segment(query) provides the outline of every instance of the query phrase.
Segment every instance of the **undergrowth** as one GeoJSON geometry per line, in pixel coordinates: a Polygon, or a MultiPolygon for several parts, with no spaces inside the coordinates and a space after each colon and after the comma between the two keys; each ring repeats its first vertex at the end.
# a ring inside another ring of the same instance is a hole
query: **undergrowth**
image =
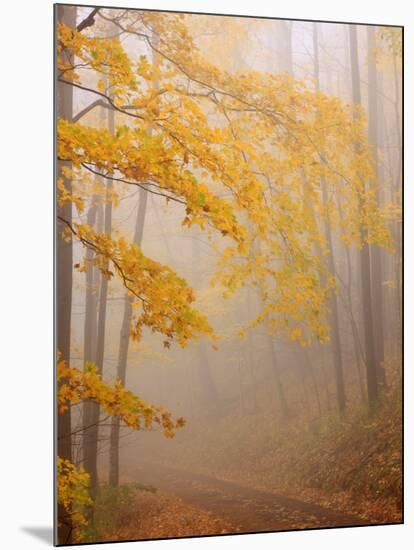
{"type": "Polygon", "coordinates": [[[349,511],[354,502],[357,512],[369,516],[369,506],[372,511],[372,516],[383,521],[398,521],[401,515],[402,501],[402,411],[401,382],[397,379],[382,395],[374,412],[370,412],[364,404],[349,410],[342,418],[332,413],[320,417],[317,422],[310,423],[303,418],[276,422],[271,416],[253,415],[240,418],[229,417],[221,420],[216,426],[206,425],[194,441],[194,432],[176,446],[177,459],[186,467],[197,469],[214,476],[277,492],[284,492],[300,498],[308,491],[313,491],[312,498],[321,497],[321,501],[329,503],[329,494],[337,506],[342,497],[349,511]]]}
{"type": "Polygon", "coordinates": [[[154,487],[133,482],[131,483],[124,483],[117,487],[112,487],[107,484],[102,484],[94,497],[89,524],[86,528],[82,538],[82,542],[91,542],[104,539],[106,533],[117,529],[124,523],[134,509],[137,496],[142,491],[154,493],[158,490],[154,487]]]}

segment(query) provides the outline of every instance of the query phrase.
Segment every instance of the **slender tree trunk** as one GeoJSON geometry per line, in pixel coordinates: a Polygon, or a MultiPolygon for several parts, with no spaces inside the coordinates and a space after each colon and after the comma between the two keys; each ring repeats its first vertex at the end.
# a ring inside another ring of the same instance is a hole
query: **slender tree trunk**
{"type": "MultiPolygon", "coordinates": [[[[132,308],[133,298],[126,292],[124,300],[124,312],[120,335],[120,341],[117,368],[117,377],[125,386],[130,333],[130,329],[132,318],[132,308]]],[[[113,417],[111,425],[110,440],[110,453],[109,482],[111,486],[116,487],[119,483],[119,448],[120,426],[120,421],[119,417],[113,417]]],[[[141,189],[139,193],[139,204],[137,217],[134,236],[134,243],[141,247],[143,236],[145,217],[147,206],[148,194],[146,190],[141,189]]]]}
{"type": "MultiPolygon", "coordinates": [[[[336,391],[337,396],[338,408],[340,414],[344,414],[346,407],[346,400],[344,380],[342,354],[342,346],[341,342],[339,325],[338,302],[335,289],[331,294],[331,313],[332,347],[332,358],[334,367],[336,391]]],[[[330,252],[328,256],[328,269],[334,276],[336,273],[333,244],[330,225],[329,220],[325,220],[325,232],[330,252]]],[[[327,200],[326,183],[322,181],[323,197],[324,204],[327,204],[327,200]]]]}
{"type": "Polygon", "coordinates": [[[321,401],[320,396],[319,389],[313,366],[312,361],[306,349],[301,347],[300,349],[304,362],[304,364],[311,377],[315,395],[317,406],[319,416],[321,416],[321,401]]]}
{"type": "MultiPolygon", "coordinates": [[[[255,356],[253,352],[254,348],[254,344],[252,330],[255,330],[251,328],[247,331],[247,346],[248,368],[249,375],[250,381],[250,389],[252,408],[252,412],[256,414],[257,408],[257,384],[256,380],[255,371],[257,369],[258,365],[255,360],[255,356]]],[[[251,290],[247,287],[247,298],[246,302],[247,308],[247,314],[249,321],[252,317],[252,303],[251,290]]]]}
{"type": "Polygon", "coordinates": [[[289,417],[290,413],[289,409],[285,395],[284,389],[280,375],[278,362],[277,359],[272,336],[267,334],[267,341],[270,354],[273,375],[275,380],[277,396],[280,408],[281,415],[284,419],[289,417]]]}
{"type": "MultiPolygon", "coordinates": [[[[293,369],[295,372],[297,379],[297,387],[301,386],[303,398],[300,400],[301,406],[303,403],[306,418],[310,418],[312,416],[309,396],[308,379],[310,373],[307,368],[306,359],[303,352],[304,351],[301,346],[297,344],[293,344],[292,355],[293,369]]],[[[293,416],[297,415],[297,403],[294,404],[293,416]]],[[[300,391],[296,390],[298,397],[300,391]]]]}
{"type": "MultiPolygon", "coordinates": [[[[209,416],[216,411],[220,409],[219,397],[214,378],[211,370],[206,340],[201,339],[197,346],[197,350],[199,355],[199,359],[197,365],[197,371],[200,388],[200,412],[205,416],[209,416]]],[[[198,289],[203,286],[202,273],[200,266],[200,248],[198,238],[193,238],[191,243],[192,245],[192,263],[193,283],[194,289],[198,289]]]]}
{"type": "Polygon", "coordinates": [[[202,391],[202,400],[201,404],[203,408],[204,415],[209,416],[213,415],[220,409],[219,404],[219,398],[215,381],[211,371],[209,353],[207,344],[205,341],[201,341],[198,346],[199,352],[199,374],[202,391]]]}
{"type": "Polygon", "coordinates": [[[281,37],[282,37],[281,45],[282,49],[282,54],[281,58],[282,64],[282,70],[288,72],[292,76],[294,76],[293,65],[292,37],[292,31],[293,21],[281,21],[282,29],[281,37]]]}
{"type": "MultiPolygon", "coordinates": [[[[91,489],[96,490],[98,486],[98,450],[99,422],[100,408],[98,403],[90,402],[90,418],[89,427],[86,432],[86,447],[84,450],[84,465],[86,470],[90,474],[91,482],[91,489]]],[[[106,318],[107,310],[108,278],[101,274],[101,280],[98,313],[98,321],[96,343],[96,363],[98,374],[102,375],[103,371],[105,340],[106,318]]],[[[104,233],[110,237],[112,229],[112,191],[113,185],[111,180],[107,180],[106,187],[106,199],[104,211],[104,233]]],[[[114,110],[108,110],[108,127],[110,132],[114,133],[114,110]]]]}
{"type": "MultiPolygon", "coordinates": [[[[61,359],[70,363],[72,292],[73,246],[71,236],[68,240],[61,238],[66,224],[57,219],[57,273],[56,282],[57,350],[61,355],[61,359]]],[[[57,423],[57,455],[63,459],[72,460],[71,421],[70,408],[63,413],[58,414],[57,423]]],[[[72,87],[64,84],[56,84],[57,108],[57,117],[71,121],[73,114],[73,98],[72,87]]],[[[72,525],[70,519],[65,517],[65,511],[61,505],[58,505],[58,544],[70,544],[72,540],[72,525]]],[[[56,7],[57,20],[72,28],[76,28],[76,7],[60,5],[56,7]]],[[[57,165],[57,177],[61,178],[66,189],[70,194],[72,189],[72,182],[64,173],[64,167],[71,167],[71,163],[59,161],[57,165]]],[[[72,224],[72,203],[57,207],[57,215],[72,224]]]]}
{"type": "MultiPolygon", "coordinates": [[[[400,104],[401,96],[400,85],[397,64],[397,57],[394,51],[393,58],[393,69],[395,92],[395,100],[394,104],[395,112],[395,124],[396,128],[398,152],[397,161],[397,175],[394,188],[394,201],[397,203],[402,201],[398,199],[401,188],[402,166],[402,133],[401,110],[400,104]]],[[[398,333],[400,341],[402,337],[402,279],[401,275],[402,271],[402,228],[399,222],[394,225],[394,232],[396,243],[396,258],[397,258],[395,270],[396,284],[396,298],[398,311],[399,325],[398,333]]],[[[398,345],[400,351],[403,345],[398,345]]]]}
{"type": "MultiPolygon", "coordinates": [[[[375,36],[376,28],[371,26],[367,26],[368,54],[368,134],[372,152],[375,176],[376,181],[373,182],[375,186],[377,203],[380,204],[381,199],[378,182],[378,109],[377,100],[378,92],[376,58],[376,43],[375,36]]],[[[370,245],[372,272],[372,288],[375,348],[378,370],[378,382],[385,387],[386,383],[385,371],[383,365],[384,360],[383,299],[382,251],[378,245],[370,245]]]]}
{"type": "MultiPolygon", "coordinates": [[[[352,296],[353,287],[352,262],[350,250],[348,246],[345,246],[346,274],[347,279],[343,284],[346,293],[346,297],[342,294],[344,309],[347,311],[351,328],[353,339],[353,348],[356,367],[362,402],[366,402],[366,395],[363,382],[361,368],[361,363],[365,363],[364,351],[362,345],[359,334],[357,323],[354,312],[352,296]]],[[[340,219],[343,219],[343,216],[340,197],[337,197],[337,205],[340,219]]]]}
{"type": "MultiPolygon", "coordinates": [[[[375,349],[371,287],[371,272],[370,249],[365,243],[366,239],[366,230],[361,227],[361,237],[360,264],[362,297],[361,295],[364,325],[366,369],[368,401],[371,411],[376,403],[378,396],[377,364],[376,360],[375,349]]],[[[349,25],[350,45],[350,53],[352,80],[353,101],[355,105],[361,106],[360,76],[358,54],[358,45],[356,25],[349,25]]],[[[362,210],[363,205],[361,200],[360,206],[362,210]]],[[[355,148],[358,150],[358,143],[355,148]]]]}
{"type": "Polygon", "coordinates": [[[242,355],[240,351],[241,350],[239,350],[237,362],[237,376],[238,380],[239,396],[239,405],[240,415],[242,418],[245,414],[245,403],[243,387],[242,368],[242,355]]]}
{"type": "MultiPolygon", "coordinates": [[[[86,282],[85,305],[84,340],[84,365],[90,362],[95,362],[97,321],[97,298],[96,289],[94,285],[95,273],[95,269],[92,262],[93,258],[93,252],[88,248],[86,252],[86,271],[85,276],[86,282]]],[[[92,403],[88,400],[83,403],[83,448],[84,460],[86,457],[86,451],[89,446],[89,439],[90,433],[89,428],[91,423],[92,403]]],[[[98,207],[94,199],[89,209],[87,216],[87,225],[94,227],[96,220],[98,207]]]]}
{"type": "MultiPolygon", "coordinates": [[[[338,408],[340,415],[344,413],[346,406],[346,399],[344,381],[342,355],[342,350],[339,325],[338,304],[336,292],[331,292],[331,314],[330,318],[331,322],[332,338],[332,358],[334,369],[338,408]]],[[[330,221],[326,215],[324,221],[324,228],[329,250],[328,259],[328,270],[334,277],[336,273],[334,250],[330,221]]],[[[318,32],[317,23],[313,23],[313,38],[314,60],[314,74],[316,83],[316,87],[319,91],[320,86],[319,71],[319,55],[318,32]]],[[[327,207],[328,199],[327,184],[322,176],[321,184],[323,204],[327,207]]]]}
{"type": "MultiPolygon", "coordinates": [[[[384,114],[382,128],[383,126],[385,136],[384,143],[386,155],[388,172],[392,175],[392,183],[390,187],[390,202],[397,205],[401,203],[401,175],[402,161],[401,136],[400,101],[400,90],[396,58],[394,54],[393,59],[393,73],[395,100],[393,103],[395,120],[394,121],[395,132],[397,137],[397,157],[392,153],[394,144],[390,133],[387,118],[384,114]],[[395,160],[397,164],[394,168],[395,160]]],[[[393,221],[391,224],[392,239],[396,247],[396,251],[389,265],[389,278],[394,284],[390,305],[391,309],[394,313],[395,317],[392,321],[395,330],[388,335],[391,346],[394,353],[401,353],[402,323],[401,282],[401,262],[402,258],[401,251],[402,246],[401,239],[401,229],[399,221],[393,221]]],[[[391,131],[394,129],[391,124],[391,131]]]]}
{"type": "MultiPolygon", "coordinates": [[[[124,386],[126,382],[126,378],[130,333],[130,329],[133,312],[133,298],[126,292],[124,300],[124,311],[120,334],[120,342],[118,355],[117,372],[117,377],[124,386]]],[[[120,427],[120,419],[114,416],[111,423],[110,439],[109,462],[109,484],[114,487],[118,486],[119,482],[119,451],[120,427]]],[[[139,193],[139,201],[137,217],[134,234],[134,243],[141,247],[142,243],[147,206],[148,194],[146,190],[141,189],[139,193]]],[[[158,44],[158,36],[154,33],[153,38],[154,43],[158,44]]],[[[153,61],[154,65],[158,64],[157,56],[154,54],[153,61]]],[[[152,127],[150,123],[147,129],[149,134],[152,135],[152,127]]],[[[154,89],[158,89],[158,82],[154,82],[154,89]]]]}
{"type": "MultiPolygon", "coordinates": [[[[100,293],[102,286],[100,283],[102,278],[98,269],[93,266],[92,262],[94,254],[92,250],[87,249],[86,254],[86,261],[87,265],[86,278],[85,320],[84,329],[84,367],[86,370],[86,364],[92,362],[96,364],[97,359],[98,311],[98,305],[100,302],[100,293]]],[[[95,429],[97,410],[97,403],[87,400],[83,404],[83,431],[82,435],[83,449],[83,464],[87,472],[90,472],[90,468],[94,469],[94,462],[93,455],[95,451],[95,446],[94,439],[98,436],[95,429]]],[[[100,235],[104,230],[104,208],[103,201],[99,200],[95,195],[87,216],[87,224],[93,226],[97,221],[97,231],[100,235]]],[[[100,122],[103,126],[106,121],[107,112],[102,108],[99,117],[100,122]]],[[[92,479],[92,488],[95,484],[96,472],[92,471],[91,475],[92,479]]],[[[101,176],[96,176],[97,180],[101,176]]]]}

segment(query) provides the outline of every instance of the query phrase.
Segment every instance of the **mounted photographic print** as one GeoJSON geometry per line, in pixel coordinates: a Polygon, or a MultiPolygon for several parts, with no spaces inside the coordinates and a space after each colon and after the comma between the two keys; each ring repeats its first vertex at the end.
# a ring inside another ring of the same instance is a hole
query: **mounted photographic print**
{"type": "Polygon", "coordinates": [[[403,28],[395,26],[158,11],[61,4],[55,5],[55,243],[56,247],[55,544],[62,545],[402,523],[402,88],[403,28]]]}

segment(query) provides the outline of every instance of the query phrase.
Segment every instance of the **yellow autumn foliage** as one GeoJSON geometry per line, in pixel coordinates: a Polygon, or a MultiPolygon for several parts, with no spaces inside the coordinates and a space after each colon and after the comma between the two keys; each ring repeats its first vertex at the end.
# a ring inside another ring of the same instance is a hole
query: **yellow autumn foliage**
{"type": "MultiPolygon", "coordinates": [[[[361,247],[372,244],[393,248],[384,212],[379,209],[374,188],[365,184],[373,181],[373,167],[366,129],[366,117],[361,108],[314,89],[313,84],[284,74],[263,73],[251,70],[233,73],[206,60],[194,43],[186,15],[146,12],[101,12],[100,17],[118,31],[138,38],[150,53],[133,57],[124,50],[120,42],[93,37],[61,25],[58,32],[60,48],[58,79],[86,89],[116,114],[115,132],[63,119],[58,122],[58,158],[71,163],[79,179],[88,174],[98,174],[120,185],[133,185],[182,205],[182,225],[196,225],[222,238],[218,248],[222,255],[215,278],[229,295],[242,286],[255,287],[264,307],[253,323],[266,322],[270,328],[296,340],[300,330],[302,343],[315,337],[321,341],[329,339],[327,298],[335,283],[327,267],[328,250],[324,234],[324,221],[328,221],[346,245],[361,247]],[[65,60],[70,52],[76,61],[70,67],[65,60]],[[110,93],[101,83],[109,78],[110,93]],[[327,201],[323,198],[322,185],[326,185],[327,201]]],[[[201,333],[209,333],[207,325],[187,309],[181,310],[181,323],[188,323],[188,330],[180,326],[178,316],[170,323],[156,317],[171,313],[156,306],[151,314],[142,313],[132,330],[139,339],[143,325],[163,334],[176,336],[181,344],[201,333]]],[[[106,249],[105,257],[110,260],[111,254],[122,256],[126,286],[130,288],[136,283],[141,290],[143,263],[127,260],[140,254],[124,244],[96,235],[92,238],[106,249]]],[[[169,299],[173,298],[172,287],[183,292],[179,305],[185,304],[187,289],[181,283],[170,286],[173,277],[170,272],[168,277],[158,279],[157,292],[169,299]]],[[[90,230],[80,226],[74,232],[78,236],[90,230]]],[[[148,299],[156,301],[156,294],[151,292],[148,299]]]]}
{"type": "Polygon", "coordinates": [[[92,500],[89,493],[89,488],[90,476],[82,467],[78,468],[70,461],[57,456],[57,498],[58,502],[63,508],[66,516],[77,529],[81,528],[87,524],[87,519],[84,512],[84,508],[92,503],[92,500]]]}
{"type": "Polygon", "coordinates": [[[83,371],[70,366],[64,361],[58,360],[58,407],[59,413],[63,413],[71,405],[88,400],[92,400],[98,403],[106,414],[111,417],[116,416],[120,418],[124,425],[135,430],[148,429],[158,424],[163,430],[164,436],[168,438],[174,437],[175,429],[182,427],[186,423],[182,417],[173,422],[171,413],[158,405],[148,404],[132,392],[125,389],[120,380],[116,381],[111,385],[103,381],[97,370],[97,366],[92,363],[87,363],[83,371]]]}

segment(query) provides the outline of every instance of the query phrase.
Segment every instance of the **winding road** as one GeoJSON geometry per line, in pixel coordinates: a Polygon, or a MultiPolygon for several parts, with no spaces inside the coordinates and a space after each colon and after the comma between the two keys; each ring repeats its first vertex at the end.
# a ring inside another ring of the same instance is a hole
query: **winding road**
{"type": "Polygon", "coordinates": [[[241,486],[235,483],[218,479],[202,474],[177,469],[158,464],[143,463],[140,467],[130,471],[130,477],[142,483],[154,486],[163,491],[174,495],[180,498],[185,502],[198,507],[226,520],[234,527],[234,532],[244,533],[306,529],[310,528],[356,526],[368,525],[366,521],[356,516],[349,515],[316,505],[273,493],[241,486]]]}

